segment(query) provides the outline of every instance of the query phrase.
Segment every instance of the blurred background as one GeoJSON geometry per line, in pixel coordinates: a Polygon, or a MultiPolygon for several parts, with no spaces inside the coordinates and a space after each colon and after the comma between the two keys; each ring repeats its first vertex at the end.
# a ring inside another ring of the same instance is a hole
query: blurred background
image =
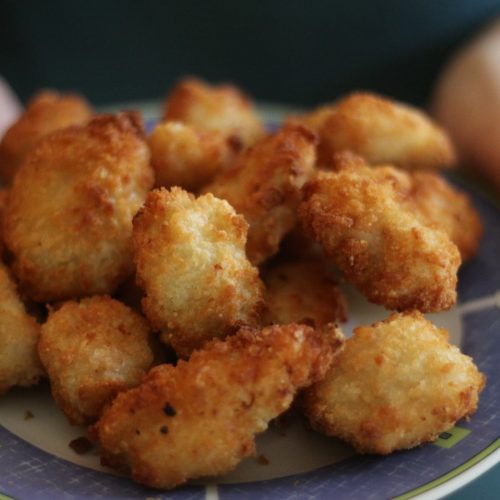
{"type": "Polygon", "coordinates": [[[228,1],[93,0],[79,1],[66,0],[36,1],[0,0],[0,72],[23,101],[41,87],[79,90],[95,104],[161,98],[175,81],[185,74],[193,74],[214,82],[226,80],[234,81],[259,100],[300,105],[311,105],[332,99],[340,94],[358,88],[369,89],[421,105],[427,102],[437,74],[454,50],[500,11],[499,0],[379,0],[314,0],[228,1]]]}

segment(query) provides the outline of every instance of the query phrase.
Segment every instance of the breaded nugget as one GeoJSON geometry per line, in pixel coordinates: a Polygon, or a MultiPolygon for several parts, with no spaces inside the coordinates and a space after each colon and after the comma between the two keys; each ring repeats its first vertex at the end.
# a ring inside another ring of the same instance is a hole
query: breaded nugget
{"type": "Polygon", "coordinates": [[[220,171],[230,164],[236,153],[234,146],[225,136],[218,132],[206,131],[199,131],[190,125],[172,121],[159,123],[155,128],[148,140],[151,153],[151,161],[155,174],[155,185],[164,187],[179,186],[191,191],[195,192],[210,181],[220,171]]]}
{"type": "Polygon", "coordinates": [[[339,166],[338,172],[321,172],[305,188],[305,199],[300,208],[300,216],[305,229],[322,245],[324,250],[340,269],[346,278],[350,281],[372,302],[397,310],[418,309],[424,312],[436,312],[450,308],[456,301],[457,271],[461,261],[459,251],[443,231],[424,225],[416,215],[405,209],[399,198],[400,183],[409,180],[405,174],[390,167],[372,168],[348,161],[339,166]]]}
{"type": "Polygon", "coordinates": [[[468,195],[456,189],[438,175],[430,172],[414,172],[411,176],[411,187],[409,192],[405,193],[404,204],[420,216],[421,222],[444,231],[457,246],[461,254],[462,261],[472,258],[477,251],[483,230],[479,215],[474,208],[468,195]]]}
{"type": "Polygon", "coordinates": [[[371,93],[353,93],[331,105],[323,107],[303,117],[295,117],[290,121],[302,123],[309,127],[319,135],[318,160],[320,164],[330,164],[332,155],[337,152],[348,151],[361,155],[371,164],[389,163],[408,170],[419,169],[437,169],[449,167],[455,163],[456,155],[452,144],[446,132],[431,120],[427,115],[415,108],[371,93]]]}
{"type": "Polygon", "coordinates": [[[149,344],[149,327],[145,319],[123,304],[107,296],[96,296],[79,301],[70,301],[63,304],[59,309],[51,311],[47,321],[43,324],[38,349],[39,356],[48,374],[54,399],[72,424],[82,424],[96,419],[106,404],[112,400],[118,392],[138,385],[151,366],[153,359],[153,354],[149,344]]]}
{"type": "Polygon", "coordinates": [[[452,427],[456,421],[475,412],[478,402],[478,395],[485,383],[485,378],[478,370],[470,357],[461,354],[458,348],[449,344],[447,331],[434,326],[419,313],[415,311],[402,314],[393,313],[386,321],[376,323],[370,327],[359,327],[354,330],[354,336],[346,341],[344,349],[335,360],[325,379],[306,390],[303,401],[306,414],[315,430],[346,440],[360,452],[365,453],[387,454],[400,449],[407,449],[436,439],[440,433],[452,427]]]}
{"type": "Polygon", "coordinates": [[[24,306],[17,293],[15,285],[9,275],[6,267],[0,262],[0,396],[13,386],[30,386],[36,384],[42,375],[43,370],[38,357],[36,348],[40,332],[40,327],[33,317],[27,314],[24,306]]]}
{"type": "Polygon", "coordinates": [[[149,163],[149,152],[143,137],[142,121],[136,113],[123,113],[116,116],[106,115],[96,117],[86,126],[69,128],[54,132],[41,140],[18,172],[11,190],[4,217],[4,242],[14,255],[13,268],[23,290],[35,301],[55,301],[102,293],[111,293],[133,270],[131,233],[133,216],[141,205],[153,183],[153,175],[149,163]]]}
{"type": "Polygon", "coordinates": [[[5,134],[0,144],[0,178],[7,184],[11,183],[17,170],[24,161],[27,155],[31,151],[41,138],[54,131],[73,125],[82,125],[88,122],[92,115],[92,110],[87,103],[81,96],[74,94],[62,94],[52,91],[42,91],[34,96],[21,116],[9,129],[5,134]]]}
{"type": "Polygon", "coordinates": [[[329,367],[342,341],[342,334],[332,327],[324,331],[314,330],[306,325],[269,326],[261,331],[244,328],[236,335],[222,341],[213,341],[203,350],[194,352],[188,362],[180,361],[176,366],[162,365],[153,369],[139,387],[119,395],[102,417],[95,429],[102,448],[102,462],[107,465],[130,468],[135,481],[157,488],[173,488],[192,478],[222,474],[231,470],[245,457],[255,454],[254,436],[267,428],[269,421],[285,411],[292,402],[296,391],[322,378],[329,367]]]}
{"type": "Polygon", "coordinates": [[[209,194],[196,198],[180,188],[173,188],[169,191],[163,188],[150,192],[144,206],[134,220],[133,238],[138,282],[147,295],[143,300],[143,310],[154,327],[162,332],[162,339],[173,347],[178,355],[185,357],[211,339],[228,335],[244,324],[255,325],[259,322],[263,298],[263,285],[258,275],[258,270],[250,264],[245,255],[245,245],[248,226],[243,217],[237,214],[228,203],[209,194]]]}
{"type": "Polygon", "coordinates": [[[267,309],[264,319],[264,324],[276,324],[303,323],[315,327],[322,327],[328,323],[346,322],[346,302],[324,263],[319,260],[291,260],[283,262],[275,263],[265,271],[263,278],[266,288],[266,301],[267,309]]]}
{"type": "Polygon", "coordinates": [[[181,122],[191,126],[198,131],[209,132],[217,132],[232,142],[234,149],[248,148],[264,135],[265,131],[261,120],[256,111],[250,98],[237,88],[228,84],[212,86],[200,80],[193,78],[188,78],[179,82],[174,88],[166,100],[163,120],[181,122]]]}
{"type": "Polygon", "coordinates": [[[275,134],[262,140],[249,150],[238,157],[232,169],[217,176],[212,183],[204,188],[204,192],[211,192],[216,196],[229,201],[236,211],[244,216],[250,226],[248,237],[247,254],[252,263],[259,264],[277,252],[282,238],[296,225],[296,210],[302,196],[301,187],[314,173],[316,136],[301,126],[289,126],[282,129],[275,134]]]}

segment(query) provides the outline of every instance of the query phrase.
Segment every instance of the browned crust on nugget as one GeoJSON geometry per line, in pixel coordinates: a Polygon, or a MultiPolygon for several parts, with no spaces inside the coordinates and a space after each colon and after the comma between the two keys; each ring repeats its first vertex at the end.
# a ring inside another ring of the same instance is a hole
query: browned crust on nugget
{"type": "Polygon", "coordinates": [[[190,191],[195,192],[211,181],[216,174],[230,165],[236,154],[232,145],[232,141],[219,132],[207,131],[200,131],[189,125],[179,122],[170,121],[158,124],[149,138],[148,142],[151,152],[151,158],[152,166],[155,172],[155,187],[166,187],[179,186],[190,191]]]}
{"type": "Polygon", "coordinates": [[[23,114],[9,129],[5,134],[0,144],[0,176],[5,183],[10,184],[13,180],[15,174],[27,155],[31,151],[41,138],[54,131],[73,125],[83,125],[89,121],[93,112],[88,103],[80,96],[76,94],[61,94],[57,92],[45,90],[35,95],[28,104],[23,114]]]}
{"type": "Polygon", "coordinates": [[[84,127],[70,127],[43,138],[19,171],[11,190],[4,217],[4,236],[6,245],[14,256],[13,269],[23,290],[35,301],[53,301],[101,293],[111,293],[133,270],[131,237],[133,217],[154,181],[149,162],[149,153],[143,138],[142,123],[139,115],[134,113],[122,113],[117,116],[105,115],[97,117],[84,127]]]}
{"type": "Polygon", "coordinates": [[[12,387],[17,386],[27,387],[36,384],[44,373],[37,354],[37,344],[40,333],[40,327],[33,317],[28,314],[17,292],[16,286],[3,263],[0,263],[0,396],[12,387]]]}
{"type": "Polygon", "coordinates": [[[264,324],[277,324],[298,323],[307,324],[314,327],[322,327],[329,323],[341,323],[347,321],[347,310],[346,301],[326,266],[322,260],[287,260],[274,263],[266,269],[263,275],[263,279],[266,286],[266,313],[264,317],[264,324]]]}
{"type": "Polygon", "coordinates": [[[134,480],[157,488],[173,488],[192,478],[222,474],[232,469],[245,457],[255,453],[254,435],[265,430],[270,420],[285,411],[290,405],[296,391],[323,377],[342,341],[339,330],[317,331],[304,325],[270,326],[261,330],[242,329],[238,334],[223,341],[214,341],[201,351],[195,351],[188,362],[180,361],[176,366],[162,365],[153,369],[140,387],[119,395],[98,423],[95,430],[103,449],[102,462],[107,465],[130,468],[134,480]]]}
{"type": "Polygon", "coordinates": [[[199,131],[212,132],[218,132],[228,140],[232,148],[237,151],[252,145],[265,134],[264,126],[254,107],[252,100],[238,88],[230,84],[211,85],[196,78],[186,78],[176,85],[166,100],[163,121],[178,121],[192,126],[199,131]]]}
{"type": "Polygon", "coordinates": [[[372,168],[354,163],[346,164],[337,172],[321,172],[305,188],[305,199],[300,208],[300,217],[305,228],[311,236],[315,238],[344,274],[370,301],[395,310],[418,309],[424,312],[436,312],[450,308],[456,301],[457,271],[461,261],[459,251],[444,232],[421,223],[418,217],[406,210],[399,198],[400,183],[408,179],[391,167],[372,168]]]}
{"type": "Polygon", "coordinates": [[[478,213],[474,207],[469,196],[455,188],[439,175],[429,172],[414,172],[411,176],[411,189],[406,194],[405,205],[416,213],[425,224],[440,229],[445,232],[460,250],[462,261],[470,260],[477,252],[483,231],[483,227],[478,213]]]}
{"type": "Polygon", "coordinates": [[[367,453],[387,454],[400,449],[407,449],[436,439],[440,433],[452,427],[458,420],[475,412],[478,404],[478,396],[484,386],[485,379],[474,364],[471,358],[460,353],[458,348],[449,344],[447,331],[434,326],[419,313],[415,311],[402,314],[393,314],[384,321],[354,329],[354,336],[346,341],[343,350],[335,360],[329,372],[323,380],[306,390],[302,402],[312,427],[320,432],[343,439],[355,447],[358,452],[367,453]]]}
{"type": "Polygon", "coordinates": [[[262,140],[252,148],[240,156],[232,169],[217,176],[212,183],[204,188],[204,192],[211,192],[216,196],[229,201],[236,211],[244,216],[250,226],[247,247],[247,253],[251,262],[258,265],[278,251],[281,240],[296,224],[296,210],[302,196],[301,188],[314,172],[316,136],[301,126],[289,126],[262,140]]]}
{"type": "Polygon", "coordinates": [[[309,127],[319,135],[318,159],[319,165],[331,165],[333,154],[345,151],[349,151],[364,157],[369,164],[389,163],[408,170],[421,169],[434,169],[448,168],[456,163],[456,154],[448,134],[427,115],[414,107],[369,92],[354,92],[332,104],[324,106],[302,117],[295,117],[290,121],[302,123],[309,127]]]}
{"type": "Polygon", "coordinates": [[[82,424],[94,421],[98,418],[102,410],[119,392],[139,384],[153,362],[153,353],[149,344],[150,329],[145,319],[122,303],[107,296],[96,296],[79,301],[68,301],[55,310],[51,310],[47,321],[43,324],[38,349],[39,356],[48,374],[54,399],[72,424],[82,424]]]}
{"type": "Polygon", "coordinates": [[[237,214],[227,202],[208,194],[196,198],[182,189],[174,187],[169,191],[161,189],[150,192],[144,206],[134,220],[133,238],[138,282],[147,295],[142,302],[145,313],[155,328],[162,332],[162,340],[171,345],[179,355],[185,357],[214,337],[223,337],[234,332],[244,324],[255,326],[259,323],[263,305],[263,285],[256,270],[246,258],[245,247],[248,226],[243,217],[237,214]]]}

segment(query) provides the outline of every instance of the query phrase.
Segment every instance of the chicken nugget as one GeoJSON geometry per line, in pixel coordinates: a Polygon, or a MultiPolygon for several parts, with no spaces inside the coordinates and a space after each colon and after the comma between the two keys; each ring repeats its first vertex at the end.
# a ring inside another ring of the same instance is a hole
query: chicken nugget
{"type": "Polygon", "coordinates": [[[189,125],[179,122],[160,122],[155,128],[148,141],[151,153],[151,161],[155,174],[155,186],[160,187],[166,187],[179,186],[190,191],[195,192],[208,183],[216,174],[227,166],[234,159],[236,152],[232,142],[218,131],[200,131],[189,125]]]}
{"type": "Polygon", "coordinates": [[[405,174],[390,167],[371,168],[356,162],[346,161],[337,172],[321,172],[305,188],[305,199],[300,208],[300,216],[305,229],[322,245],[324,250],[348,279],[372,302],[395,310],[418,309],[424,312],[436,312],[450,308],[456,301],[457,270],[461,262],[458,249],[445,233],[422,223],[419,217],[404,207],[399,194],[400,184],[409,181],[405,174]]]}
{"type": "Polygon", "coordinates": [[[138,385],[151,366],[153,359],[153,353],[149,344],[149,327],[145,319],[122,303],[107,296],[96,296],[79,301],[70,301],[63,304],[59,309],[51,311],[47,320],[42,326],[38,350],[40,358],[48,374],[54,399],[72,424],[83,424],[94,420],[100,415],[103,408],[121,391],[138,385]]]}
{"type": "Polygon", "coordinates": [[[250,226],[248,237],[247,254],[252,264],[260,264],[277,252],[282,239],[295,225],[297,220],[296,209],[302,197],[301,187],[312,175],[314,171],[316,136],[301,126],[287,126],[273,135],[262,140],[249,150],[238,157],[232,169],[217,176],[212,183],[204,188],[204,192],[211,192],[219,198],[226,199],[234,207],[236,211],[244,216],[250,226]]]}
{"type": "Polygon", "coordinates": [[[331,364],[342,342],[341,332],[331,326],[322,332],[304,325],[269,326],[261,331],[244,328],[224,341],[214,341],[192,355],[188,362],[180,360],[177,366],[161,365],[151,371],[140,386],[118,396],[96,425],[95,431],[101,444],[103,465],[131,469],[134,481],[158,488],[173,488],[192,478],[224,474],[231,470],[245,457],[255,454],[254,436],[267,428],[269,421],[288,409],[297,390],[321,379],[331,364]]]}
{"type": "Polygon", "coordinates": [[[470,357],[462,354],[458,348],[449,344],[447,331],[436,327],[426,320],[421,313],[414,311],[402,314],[394,313],[384,321],[354,329],[354,336],[346,341],[343,351],[336,358],[325,379],[306,390],[303,401],[304,410],[313,428],[330,436],[341,438],[363,453],[387,454],[399,449],[408,449],[436,439],[440,433],[452,427],[458,420],[475,412],[478,404],[478,396],[486,380],[478,370],[470,357]]]}
{"type": "Polygon", "coordinates": [[[457,246],[461,254],[462,261],[468,260],[474,256],[478,248],[483,229],[479,215],[474,208],[468,195],[452,187],[445,179],[435,173],[419,171],[411,174],[411,189],[405,193],[404,203],[407,207],[420,217],[421,221],[426,224],[444,231],[457,246]]]}
{"type": "Polygon", "coordinates": [[[452,166],[456,160],[456,154],[447,133],[422,112],[415,108],[374,94],[357,92],[349,95],[331,105],[325,106],[303,117],[292,117],[291,122],[299,122],[309,127],[319,135],[318,160],[320,164],[330,165],[333,153],[348,151],[361,155],[369,164],[389,163],[408,170],[419,169],[440,169],[452,166]]]}
{"type": "Polygon", "coordinates": [[[147,295],[142,302],[144,312],[154,327],[162,332],[162,340],[173,347],[179,356],[185,357],[211,339],[228,335],[244,324],[254,326],[259,322],[263,301],[263,285],[259,277],[257,269],[250,264],[245,255],[245,245],[248,226],[243,217],[237,214],[228,203],[209,194],[196,198],[180,188],[173,187],[169,192],[163,188],[150,192],[144,206],[134,220],[133,238],[138,282],[147,295]]]}
{"type": "Polygon", "coordinates": [[[56,301],[102,293],[111,293],[133,270],[132,245],[132,219],[153,183],[153,174],[149,164],[149,152],[143,137],[142,121],[136,113],[123,113],[116,116],[106,115],[96,117],[86,126],[76,126],[57,131],[42,139],[30,154],[16,176],[5,211],[3,232],[5,243],[14,256],[13,269],[23,290],[35,301],[56,301]]]}
{"type": "Polygon", "coordinates": [[[37,355],[37,344],[40,333],[40,327],[33,317],[27,314],[25,308],[18,295],[15,284],[10,277],[6,267],[0,262],[0,395],[4,393],[10,388],[16,386],[30,386],[36,384],[42,375],[43,370],[37,355]]]}
{"type": "Polygon", "coordinates": [[[266,286],[266,301],[267,309],[264,319],[264,324],[277,324],[300,323],[307,324],[314,327],[322,327],[329,323],[346,322],[346,302],[335,282],[321,260],[294,260],[276,263],[267,269],[263,275],[263,279],[266,286]]]}
{"type": "Polygon", "coordinates": [[[217,132],[230,141],[236,150],[251,146],[265,134],[265,130],[261,120],[256,111],[250,98],[233,85],[225,84],[213,86],[194,78],[188,78],[179,82],[172,91],[166,100],[163,120],[181,122],[191,126],[199,131],[208,132],[217,132]]]}
{"type": "Polygon", "coordinates": [[[4,183],[11,184],[15,174],[27,155],[31,151],[41,138],[54,131],[73,125],[83,125],[89,121],[93,112],[88,104],[81,96],[74,94],[62,94],[52,91],[42,91],[34,96],[21,116],[8,130],[0,143],[0,177],[4,183]]]}

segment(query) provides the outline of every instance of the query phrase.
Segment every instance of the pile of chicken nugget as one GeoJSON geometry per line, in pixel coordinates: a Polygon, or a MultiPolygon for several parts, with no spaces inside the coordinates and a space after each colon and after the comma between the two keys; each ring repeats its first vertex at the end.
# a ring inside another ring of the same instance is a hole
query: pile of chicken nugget
{"type": "Polygon", "coordinates": [[[35,96],[2,139],[0,149],[2,253],[0,272],[0,393],[48,378],[54,400],[72,424],[89,426],[89,434],[100,446],[102,464],[129,473],[135,481],[157,488],[174,488],[190,479],[224,474],[256,451],[255,436],[295,403],[313,430],[346,441],[360,453],[385,454],[430,442],[460,419],[474,414],[485,379],[472,360],[448,342],[448,332],[431,324],[422,314],[448,310],[456,303],[457,270],[477,252],[482,224],[467,195],[456,190],[438,172],[454,165],[457,157],[446,133],[418,109],[368,93],[354,93],[308,113],[289,117],[273,132],[268,131],[249,97],[232,85],[210,85],[192,78],[179,82],[167,96],[161,120],[147,136],[140,113],[96,114],[81,96],[44,91],[35,96]],[[349,283],[370,301],[388,309],[388,318],[372,325],[359,325],[347,340],[338,326],[347,320],[348,306],[338,283],[349,283]]]}

